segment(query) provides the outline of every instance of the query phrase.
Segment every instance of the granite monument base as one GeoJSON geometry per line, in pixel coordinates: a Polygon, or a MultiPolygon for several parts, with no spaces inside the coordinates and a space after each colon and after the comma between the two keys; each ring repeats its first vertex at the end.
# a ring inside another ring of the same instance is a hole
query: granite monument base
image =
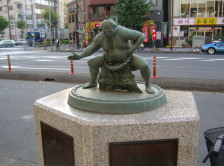
{"type": "Polygon", "coordinates": [[[79,110],[72,107],[67,104],[68,95],[71,90],[70,89],[42,98],[36,101],[33,106],[35,119],[35,128],[38,158],[38,165],[41,166],[64,166],[116,166],[131,165],[135,166],[144,165],[159,165],[196,166],[196,155],[199,132],[199,117],[192,93],[179,91],[166,91],[166,97],[167,103],[161,107],[153,110],[140,113],[128,114],[109,114],[91,113],[79,110]]]}

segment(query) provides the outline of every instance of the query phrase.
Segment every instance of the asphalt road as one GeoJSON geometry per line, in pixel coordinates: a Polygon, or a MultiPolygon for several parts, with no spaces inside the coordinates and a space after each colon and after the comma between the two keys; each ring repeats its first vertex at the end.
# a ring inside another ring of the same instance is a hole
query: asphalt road
{"type": "MultiPolygon", "coordinates": [[[[152,71],[153,63],[153,57],[156,56],[157,58],[157,75],[160,77],[167,77],[190,78],[215,79],[224,79],[224,55],[221,54],[209,55],[205,53],[159,53],[139,52],[135,52],[148,61],[149,65],[152,71]]],[[[1,49],[0,56],[0,70],[7,70],[8,64],[6,55],[9,54],[11,58],[11,63],[13,71],[24,71],[57,72],[61,72],[67,74],[70,72],[70,61],[67,60],[67,56],[71,55],[71,52],[58,52],[36,51],[25,51],[20,47],[15,48],[7,48],[1,49]]],[[[74,62],[75,73],[90,73],[87,65],[87,61],[91,58],[102,53],[103,52],[98,52],[93,55],[74,62]]],[[[139,71],[133,73],[140,75],[139,71]]]]}
{"type": "MultiPolygon", "coordinates": [[[[38,99],[65,89],[70,88],[74,86],[73,84],[66,84],[50,82],[36,82],[26,81],[4,80],[0,80],[0,99],[1,103],[0,108],[0,131],[1,135],[0,140],[0,157],[8,157],[31,162],[36,164],[37,158],[35,143],[34,128],[34,122],[32,108],[34,101],[38,99]]],[[[224,101],[223,103],[224,93],[193,92],[200,117],[200,134],[198,150],[198,157],[197,166],[209,166],[209,162],[202,164],[202,158],[207,154],[206,146],[204,140],[203,132],[208,129],[223,126],[223,115],[224,101]]]]}

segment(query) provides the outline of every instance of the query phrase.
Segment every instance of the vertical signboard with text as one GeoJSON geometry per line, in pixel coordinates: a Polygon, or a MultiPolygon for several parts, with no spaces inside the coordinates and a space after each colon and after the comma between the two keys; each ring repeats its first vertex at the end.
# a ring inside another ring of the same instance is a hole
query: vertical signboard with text
{"type": "Polygon", "coordinates": [[[145,37],[143,42],[148,42],[148,25],[143,25],[142,29],[142,33],[146,36],[145,37]]]}
{"type": "Polygon", "coordinates": [[[152,40],[156,40],[157,39],[156,36],[156,26],[154,25],[149,27],[151,28],[151,30],[152,40]]]}

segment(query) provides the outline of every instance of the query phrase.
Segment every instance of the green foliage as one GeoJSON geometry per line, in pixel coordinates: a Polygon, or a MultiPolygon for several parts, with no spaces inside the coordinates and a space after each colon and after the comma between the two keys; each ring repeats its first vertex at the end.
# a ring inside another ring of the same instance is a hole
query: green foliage
{"type": "Polygon", "coordinates": [[[26,22],[23,20],[18,20],[17,23],[17,25],[16,25],[18,29],[24,29],[26,26],[26,22]]]}
{"type": "Polygon", "coordinates": [[[61,39],[60,42],[60,44],[68,44],[69,43],[68,39],[61,39]]]}
{"type": "Polygon", "coordinates": [[[3,32],[9,25],[9,21],[8,21],[2,16],[0,16],[0,33],[3,34],[3,32]]]}
{"type": "Polygon", "coordinates": [[[16,25],[18,29],[22,29],[21,30],[20,38],[23,38],[24,31],[23,30],[26,26],[26,22],[23,20],[18,20],[16,25]]]}
{"type": "MultiPolygon", "coordinates": [[[[50,10],[51,24],[52,27],[56,27],[56,23],[58,22],[58,17],[56,11],[52,10],[50,10]]],[[[42,13],[44,19],[49,21],[50,20],[49,15],[49,10],[47,7],[42,13]]]]}
{"type": "Polygon", "coordinates": [[[145,1],[147,0],[118,0],[116,4],[115,10],[116,12],[119,24],[132,29],[139,29],[144,21],[146,21],[146,17],[149,15],[150,9],[150,1],[148,2],[145,1]]]}

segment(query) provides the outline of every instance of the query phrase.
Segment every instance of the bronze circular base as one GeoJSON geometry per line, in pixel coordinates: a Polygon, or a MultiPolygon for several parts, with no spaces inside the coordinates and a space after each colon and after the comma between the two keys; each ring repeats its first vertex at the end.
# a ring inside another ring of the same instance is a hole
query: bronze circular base
{"type": "Polygon", "coordinates": [[[82,88],[87,84],[76,85],[71,91],[68,98],[68,104],[73,107],[82,110],[90,112],[109,114],[124,114],[135,113],[153,110],[154,109],[160,107],[166,103],[166,98],[165,91],[157,85],[150,84],[155,92],[154,94],[148,94],[145,90],[145,85],[142,83],[137,83],[138,87],[142,90],[142,93],[138,93],[119,90],[101,90],[100,91],[98,87],[86,89],[82,88]]]}

